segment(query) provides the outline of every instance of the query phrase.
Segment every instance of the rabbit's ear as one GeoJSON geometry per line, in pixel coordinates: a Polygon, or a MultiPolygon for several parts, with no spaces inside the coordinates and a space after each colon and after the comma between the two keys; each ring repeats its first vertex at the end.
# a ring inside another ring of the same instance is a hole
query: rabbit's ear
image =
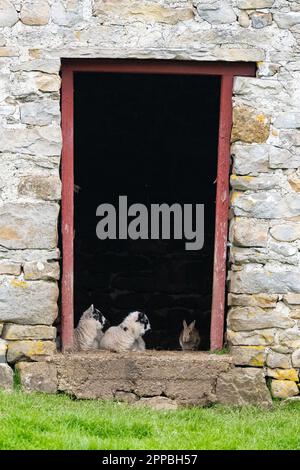
{"type": "Polygon", "coordinates": [[[194,320],[194,322],[193,320],[189,326],[192,330],[195,326],[195,324],[196,320],[194,320]]]}
{"type": "Polygon", "coordinates": [[[183,320],[183,326],[185,330],[187,327],[187,325],[186,320],[183,320]]]}

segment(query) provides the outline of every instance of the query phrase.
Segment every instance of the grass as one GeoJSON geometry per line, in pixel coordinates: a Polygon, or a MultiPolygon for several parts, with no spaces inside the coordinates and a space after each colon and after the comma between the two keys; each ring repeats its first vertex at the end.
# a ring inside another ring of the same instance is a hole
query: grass
{"type": "Polygon", "coordinates": [[[300,449],[300,403],[275,403],[273,410],[265,410],[254,407],[234,408],[217,405],[209,408],[197,408],[155,412],[145,408],[141,409],[115,402],[88,401],[74,400],[64,395],[25,394],[18,391],[11,393],[0,392],[0,449],[120,449],[168,450],[195,449],[300,449]]]}

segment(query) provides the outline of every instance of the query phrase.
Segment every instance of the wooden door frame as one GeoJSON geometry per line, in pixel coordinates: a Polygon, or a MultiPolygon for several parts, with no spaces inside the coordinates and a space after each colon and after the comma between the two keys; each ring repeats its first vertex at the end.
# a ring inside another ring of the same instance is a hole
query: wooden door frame
{"type": "Polygon", "coordinates": [[[232,93],[234,76],[255,76],[256,64],[239,62],[200,62],[157,60],[96,59],[62,59],[61,75],[62,81],[62,134],[63,138],[61,171],[62,179],[62,222],[61,226],[62,234],[62,275],[61,292],[62,350],[67,351],[72,347],[73,341],[74,317],[73,309],[74,305],[73,295],[74,261],[73,233],[74,229],[74,72],[118,73],[167,74],[194,75],[207,75],[220,76],[221,80],[218,150],[215,227],[214,259],[210,340],[210,350],[216,350],[221,349],[223,345],[225,308],[226,265],[228,228],[230,152],[230,141],[232,122],[232,93]]]}

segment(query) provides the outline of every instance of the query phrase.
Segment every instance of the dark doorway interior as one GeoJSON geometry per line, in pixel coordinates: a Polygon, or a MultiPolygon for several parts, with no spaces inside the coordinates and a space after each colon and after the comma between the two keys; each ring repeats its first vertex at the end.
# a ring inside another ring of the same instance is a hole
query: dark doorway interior
{"type": "Polygon", "coordinates": [[[74,261],[75,325],[84,309],[93,303],[102,310],[112,324],[118,324],[131,310],[146,309],[153,330],[145,338],[147,347],[159,349],[179,349],[178,339],[183,319],[190,321],[195,319],[202,338],[200,349],[208,350],[212,288],[216,176],[220,88],[220,78],[215,76],[199,76],[93,73],[76,73],[75,78],[75,128],[75,184],[82,188],[75,195],[75,246],[74,261]],[[128,205],[138,202],[148,206],[152,203],[205,203],[205,242],[201,251],[185,251],[185,241],[173,240],[110,240],[100,241],[96,236],[96,209],[99,204],[107,202],[117,206],[119,195],[128,195],[128,205]]]}

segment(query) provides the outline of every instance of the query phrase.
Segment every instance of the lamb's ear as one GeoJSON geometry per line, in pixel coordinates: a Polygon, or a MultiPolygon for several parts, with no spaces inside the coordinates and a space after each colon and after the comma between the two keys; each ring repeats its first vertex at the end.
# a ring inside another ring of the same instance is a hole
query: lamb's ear
{"type": "Polygon", "coordinates": [[[187,326],[186,320],[183,320],[183,326],[186,330],[187,326]]]}

